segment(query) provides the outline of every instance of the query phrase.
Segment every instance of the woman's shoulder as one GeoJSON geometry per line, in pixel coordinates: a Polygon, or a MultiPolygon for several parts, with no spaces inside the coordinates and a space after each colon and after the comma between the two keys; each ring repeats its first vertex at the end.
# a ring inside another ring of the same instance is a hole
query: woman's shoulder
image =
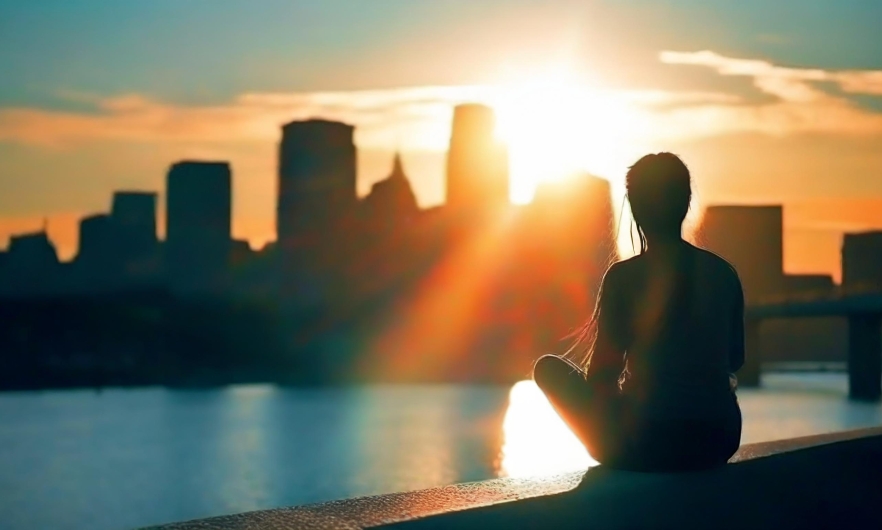
{"type": "Polygon", "coordinates": [[[694,245],[693,248],[705,266],[717,275],[725,277],[734,282],[740,287],[741,281],[736,268],[729,261],[717,254],[709,250],[695,246],[694,245]]]}

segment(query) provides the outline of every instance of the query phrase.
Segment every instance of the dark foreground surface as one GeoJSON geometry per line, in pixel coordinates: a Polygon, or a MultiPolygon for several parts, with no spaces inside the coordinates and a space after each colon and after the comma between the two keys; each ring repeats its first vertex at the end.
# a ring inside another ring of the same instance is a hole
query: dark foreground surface
{"type": "Polygon", "coordinates": [[[383,527],[400,529],[469,528],[797,528],[882,528],[882,428],[878,428],[744,446],[727,467],[712,471],[684,474],[641,474],[594,468],[587,472],[533,480],[502,479],[413,492],[362,498],[300,507],[253,512],[162,526],[161,530],[234,529],[349,529],[383,527]]]}

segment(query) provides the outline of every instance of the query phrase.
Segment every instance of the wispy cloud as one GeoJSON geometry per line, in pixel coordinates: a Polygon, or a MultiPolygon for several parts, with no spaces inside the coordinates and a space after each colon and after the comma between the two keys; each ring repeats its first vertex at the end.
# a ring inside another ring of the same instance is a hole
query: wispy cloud
{"type": "Polygon", "coordinates": [[[358,126],[358,133],[366,144],[381,142],[385,136],[395,137],[413,147],[437,147],[445,138],[444,118],[449,116],[451,106],[459,101],[484,100],[487,90],[480,87],[459,86],[455,87],[426,87],[368,91],[296,93],[245,93],[226,104],[210,106],[176,105],[159,101],[140,94],[129,94],[95,99],[76,94],[78,101],[93,103],[95,112],[60,111],[35,108],[0,108],[0,140],[54,147],[60,147],[88,141],[193,142],[204,144],[271,140],[277,137],[279,126],[291,120],[318,117],[341,120],[358,126]]]}
{"type": "Polygon", "coordinates": [[[859,107],[845,96],[828,93],[819,87],[819,83],[834,83],[846,94],[882,95],[882,70],[860,70],[832,71],[821,69],[793,68],[776,65],[764,60],[727,57],[711,51],[686,52],[662,51],[659,57],[662,62],[674,65],[693,65],[711,68],[724,76],[739,76],[752,78],[755,87],[764,93],[775,97],[775,101],[747,106],[715,105],[699,105],[667,114],[668,130],[678,132],[688,131],[694,134],[708,134],[746,131],[779,134],[810,132],[853,134],[882,134],[882,115],[859,107]]]}
{"type": "Polygon", "coordinates": [[[758,88],[773,95],[777,95],[785,99],[802,100],[806,95],[818,92],[808,82],[834,82],[845,92],[856,94],[882,95],[882,70],[854,70],[832,71],[819,69],[792,68],[777,66],[765,60],[733,58],[705,50],[696,52],[686,52],[664,51],[660,53],[660,61],[670,64],[683,64],[707,66],[716,69],[720,75],[753,77],[758,88]]]}
{"type": "MultiPolygon", "coordinates": [[[[0,109],[0,140],[57,148],[98,141],[197,143],[201,145],[275,141],[280,125],[290,120],[317,117],[342,120],[357,125],[356,142],[365,147],[444,150],[448,139],[451,107],[461,101],[493,101],[501,87],[449,86],[339,92],[283,93],[245,93],[222,105],[181,105],[160,101],[138,93],[104,97],[66,90],[59,96],[92,106],[90,113],[22,107],[0,109]]],[[[750,77],[757,89],[775,98],[772,102],[750,103],[736,93],[696,91],[638,90],[594,91],[592,95],[624,103],[638,119],[640,136],[658,140],[685,139],[739,132],[756,132],[778,135],[808,132],[840,134],[882,134],[882,115],[857,106],[847,98],[852,94],[882,96],[882,70],[853,70],[835,71],[813,68],[792,68],[757,59],[727,57],[711,51],[682,52],[661,51],[659,61],[674,66],[690,65],[713,69],[722,76],[750,77]],[[837,85],[839,95],[824,90],[823,83],[837,85]]]]}

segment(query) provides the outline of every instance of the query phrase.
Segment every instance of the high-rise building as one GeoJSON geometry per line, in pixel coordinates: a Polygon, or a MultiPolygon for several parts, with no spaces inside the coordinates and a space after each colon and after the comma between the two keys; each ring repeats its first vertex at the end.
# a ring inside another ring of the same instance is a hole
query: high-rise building
{"type": "Polygon", "coordinates": [[[456,210],[475,210],[509,204],[509,186],[508,155],[506,147],[497,141],[494,135],[495,117],[493,110],[489,107],[477,104],[463,104],[454,108],[451,137],[447,157],[446,179],[447,183],[446,204],[456,210]]]}
{"type": "Polygon", "coordinates": [[[869,232],[845,234],[843,239],[842,254],[842,284],[846,290],[856,292],[868,290],[877,291],[882,291],[882,230],[869,232]]]}
{"type": "Polygon", "coordinates": [[[303,121],[294,121],[283,126],[279,154],[279,176],[277,222],[278,238],[283,247],[296,244],[306,236],[327,230],[335,222],[352,213],[356,205],[356,150],[353,139],[354,127],[343,123],[315,119],[303,121]]]}
{"type": "MultiPolygon", "coordinates": [[[[529,370],[537,351],[553,351],[564,344],[560,341],[584,323],[594,308],[601,278],[609,265],[618,260],[613,229],[613,215],[609,181],[587,174],[575,174],[565,180],[543,183],[537,187],[533,202],[522,207],[521,212],[514,220],[508,253],[495,274],[500,288],[493,304],[497,329],[508,334],[506,347],[488,348],[487,351],[505,351],[507,356],[492,363],[511,371],[510,376],[529,370]]],[[[493,321],[482,326],[491,330],[493,321]]]]}
{"type": "Polygon", "coordinates": [[[354,127],[347,124],[324,120],[313,119],[304,121],[294,121],[283,126],[279,154],[279,167],[277,220],[279,272],[284,296],[302,306],[323,305],[326,294],[323,281],[343,252],[343,243],[339,238],[352,235],[341,229],[346,221],[354,216],[357,210],[356,177],[356,149],[353,138],[354,127]],[[336,249],[321,244],[338,238],[336,249]]]}
{"type": "Polygon", "coordinates": [[[135,191],[116,191],[113,196],[111,213],[117,223],[123,227],[132,227],[133,234],[138,231],[149,236],[155,236],[156,220],[156,200],[157,194],[153,192],[135,191]]]}
{"type": "Polygon", "coordinates": [[[120,236],[120,252],[126,263],[143,262],[151,260],[156,252],[157,241],[156,228],[156,193],[152,192],[126,191],[119,191],[114,194],[112,203],[111,216],[120,236]]]}
{"type": "Polygon", "coordinates": [[[164,254],[168,282],[174,291],[181,292],[205,291],[218,288],[224,280],[227,272],[231,245],[231,189],[232,179],[230,165],[226,162],[182,161],[172,165],[167,176],[166,235],[164,254]]]}
{"type": "Polygon", "coordinates": [[[751,303],[765,298],[783,295],[784,288],[783,259],[783,213],[781,205],[761,206],[736,206],[726,205],[709,207],[705,212],[698,234],[699,243],[728,261],[735,267],[741,279],[747,302],[751,303]]]}
{"type": "Polygon", "coordinates": [[[532,202],[528,208],[538,214],[535,224],[541,227],[545,234],[541,236],[546,242],[553,243],[572,256],[580,255],[585,261],[579,264],[585,271],[590,264],[591,270],[600,269],[600,274],[619,257],[615,241],[613,213],[610,184],[608,180],[585,173],[558,181],[545,182],[538,185],[532,202]],[[572,244],[576,240],[580,244],[572,244]]]}
{"type": "Polygon", "coordinates": [[[84,290],[88,291],[101,290],[111,284],[115,285],[122,271],[122,262],[119,247],[121,240],[115,224],[109,214],[95,214],[81,219],[79,226],[79,247],[75,262],[75,266],[77,273],[77,290],[84,290]]]}
{"type": "Polygon", "coordinates": [[[116,256],[116,246],[118,239],[114,229],[114,224],[110,215],[106,214],[94,214],[81,219],[79,226],[79,248],[76,258],[77,262],[101,263],[110,263],[116,256]]]}

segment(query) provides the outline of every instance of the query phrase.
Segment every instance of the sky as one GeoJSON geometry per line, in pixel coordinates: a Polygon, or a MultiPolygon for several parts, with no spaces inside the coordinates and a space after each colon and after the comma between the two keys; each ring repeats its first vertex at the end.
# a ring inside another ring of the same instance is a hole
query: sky
{"type": "Polygon", "coordinates": [[[616,1],[524,0],[154,0],[147,2],[80,0],[0,1],[0,249],[11,234],[39,229],[47,218],[50,234],[65,259],[76,253],[77,220],[85,214],[108,210],[113,189],[144,189],[162,192],[168,165],[183,158],[229,159],[234,171],[234,235],[259,247],[275,236],[274,210],[276,153],[281,123],[313,116],[345,120],[357,126],[359,194],[389,173],[394,150],[402,150],[405,167],[421,206],[444,202],[444,157],[453,103],[482,100],[497,109],[498,135],[512,150],[513,200],[527,202],[537,181],[577,168],[601,175],[620,188],[626,167],[647,151],[669,150],[680,154],[692,170],[700,203],[782,203],[785,207],[785,269],[838,275],[841,233],[882,227],[882,39],[877,35],[882,6],[878,0],[742,0],[616,1]]]}

